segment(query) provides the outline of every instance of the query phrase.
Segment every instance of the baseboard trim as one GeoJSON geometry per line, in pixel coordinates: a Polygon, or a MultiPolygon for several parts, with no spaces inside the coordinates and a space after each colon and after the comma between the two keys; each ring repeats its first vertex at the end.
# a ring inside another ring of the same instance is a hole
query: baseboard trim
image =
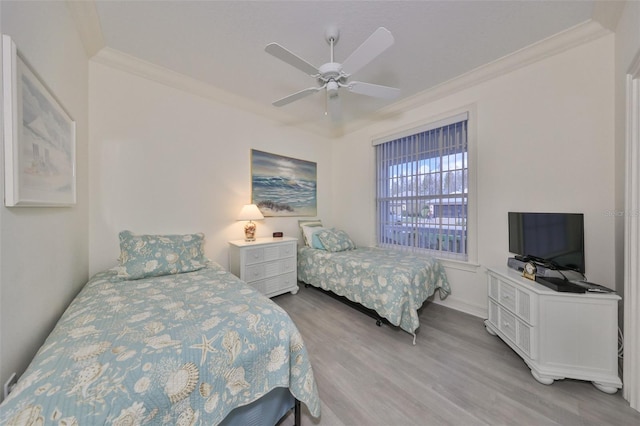
{"type": "Polygon", "coordinates": [[[483,319],[487,319],[487,310],[485,306],[480,306],[469,304],[465,302],[448,297],[448,298],[442,301],[435,299],[434,298],[433,303],[437,304],[453,309],[475,316],[483,319]]]}

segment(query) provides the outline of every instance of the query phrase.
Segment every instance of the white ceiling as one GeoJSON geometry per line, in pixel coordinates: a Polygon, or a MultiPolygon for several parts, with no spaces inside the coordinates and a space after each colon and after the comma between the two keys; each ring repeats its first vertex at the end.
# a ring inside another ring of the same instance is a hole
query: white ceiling
{"type": "MultiPolygon", "coordinates": [[[[290,1],[97,1],[90,3],[92,14],[87,14],[85,3],[81,19],[94,18],[91,37],[99,41],[93,50],[117,51],[181,74],[246,99],[259,108],[275,109],[270,102],[316,84],[310,76],[266,53],[264,49],[269,42],[276,42],[318,67],[329,60],[329,46],[323,36],[328,25],[338,25],[340,38],[335,48],[335,60],[340,63],[378,27],[385,26],[395,36],[395,44],[352,77],[356,80],[401,88],[401,97],[393,101],[386,101],[341,91],[343,124],[363,119],[388,105],[429,89],[563,31],[597,18],[604,6],[588,0],[558,1],[290,1]]],[[[324,115],[325,101],[323,94],[317,93],[280,108],[279,116],[289,124],[312,124],[335,130],[336,124],[324,115]]]]}

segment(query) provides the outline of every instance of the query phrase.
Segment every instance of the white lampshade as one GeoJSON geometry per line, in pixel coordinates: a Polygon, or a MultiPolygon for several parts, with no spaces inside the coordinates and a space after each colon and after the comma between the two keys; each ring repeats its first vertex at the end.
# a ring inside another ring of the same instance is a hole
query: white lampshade
{"type": "Polygon", "coordinates": [[[259,220],[264,219],[263,215],[255,204],[250,204],[248,205],[244,205],[241,210],[238,216],[237,220],[259,220]]]}

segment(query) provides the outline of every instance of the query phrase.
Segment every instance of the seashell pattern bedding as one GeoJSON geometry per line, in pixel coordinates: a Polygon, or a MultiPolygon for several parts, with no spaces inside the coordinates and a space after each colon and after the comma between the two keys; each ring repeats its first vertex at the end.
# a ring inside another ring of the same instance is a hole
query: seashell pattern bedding
{"type": "Polygon", "coordinates": [[[427,299],[437,291],[441,299],[446,298],[451,292],[444,267],[435,258],[428,256],[421,256],[399,251],[370,247],[360,247],[355,249],[336,252],[331,252],[306,246],[298,248],[298,279],[303,282],[335,293],[376,312],[391,323],[413,335],[415,345],[415,333],[420,324],[417,311],[427,299]]]}
{"type": "Polygon", "coordinates": [[[12,392],[0,407],[0,424],[106,424],[113,425],[136,424],[218,424],[235,408],[252,403],[276,388],[288,388],[293,396],[306,405],[313,416],[319,416],[320,406],[315,380],[303,339],[286,312],[274,303],[215,263],[209,263],[205,268],[194,272],[128,281],[118,278],[116,268],[98,273],[86,285],[70,305],[12,392]]]}

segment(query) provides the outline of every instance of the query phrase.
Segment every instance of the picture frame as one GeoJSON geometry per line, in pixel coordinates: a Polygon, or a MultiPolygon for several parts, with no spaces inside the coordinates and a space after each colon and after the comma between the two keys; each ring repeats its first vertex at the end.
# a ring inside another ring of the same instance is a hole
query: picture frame
{"type": "Polygon", "coordinates": [[[256,204],[265,217],[294,216],[317,216],[317,163],[251,149],[252,204],[256,204]]]}
{"type": "Polygon", "coordinates": [[[26,61],[9,35],[2,35],[2,64],[3,114],[5,188],[5,207],[27,207],[70,206],[76,204],[76,124],[52,92],[26,61]]]}

